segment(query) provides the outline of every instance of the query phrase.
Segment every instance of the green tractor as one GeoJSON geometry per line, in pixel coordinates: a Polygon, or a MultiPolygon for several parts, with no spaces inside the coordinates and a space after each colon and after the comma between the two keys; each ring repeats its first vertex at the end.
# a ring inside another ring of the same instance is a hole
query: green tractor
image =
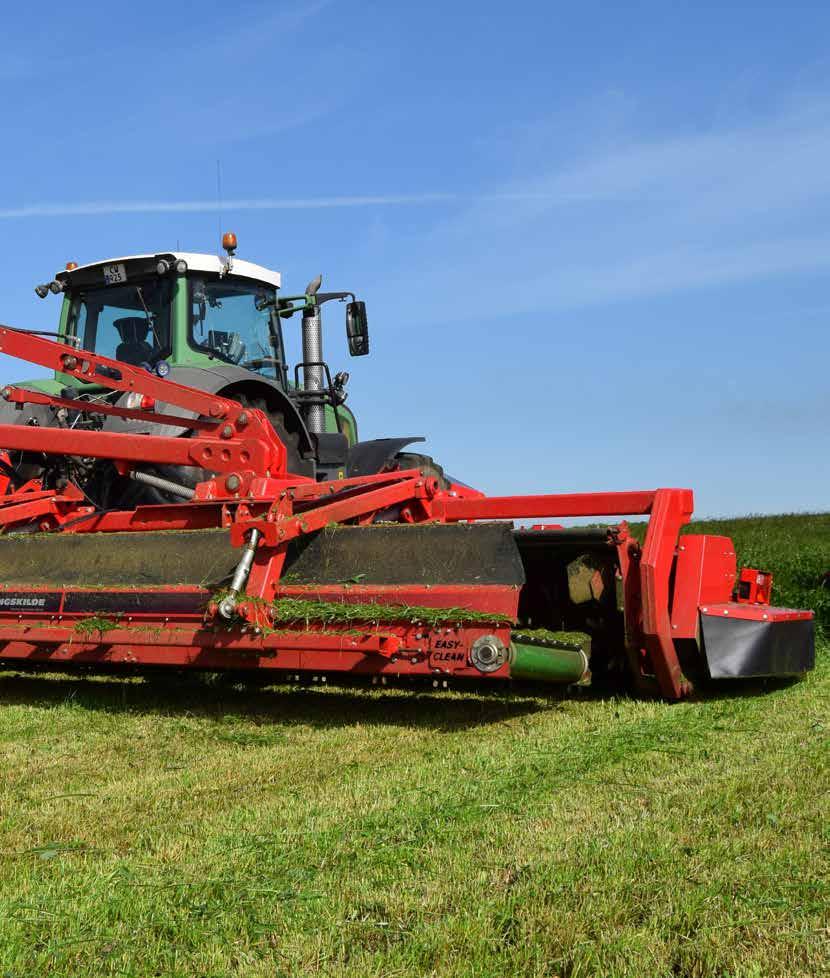
{"type": "MultiPolygon", "coordinates": [[[[236,236],[228,232],[223,239],[226,258],[206,254],[171,252],[114,259],[79,266],[71,262],[51,282],[36,286],[37,296],[62,295],[58,337],[63,343],[144,368],[174,382],[227,397],[265,411],[287,450],[289,472],[321,480],[366,475],[391,469],[424,466],[433,474],[442,475],[429,457],[401,452],[404,447],[423,438],[388,438],[359,442],[356,419],[345,403],[348,372],[332,375],[323,357],[322,306],[329,301],[345,301],[348,350],[353,357],[370,352],[365,304],[349,292],[321,292],[322,276],[312,281],[301,295],[280,295],[280,273],[236,257],[236,236]],[[301,319],[301,359],[291,367],[286,352],[283,322],[294,317],[301,319]]],[[[146,467],[128,480],[119,477],[110,463],[75,457],[19,455],[10,459],[14,486],[37,476],[49,487],[74,482],[101,508],[171,501],[205,477],[198,469],[146,467]]],[[[181,435],[181,428],[29,404],[22,410],[0,402],[0,423],[64,427],[95,427],[107,431],[181,435]]],[[[53,378],[21,382],[20,386],[89,402],[100,398],[121,406],[152,411],[157,407],[137,394],[120,395],[57,372],[53,378]]]]}

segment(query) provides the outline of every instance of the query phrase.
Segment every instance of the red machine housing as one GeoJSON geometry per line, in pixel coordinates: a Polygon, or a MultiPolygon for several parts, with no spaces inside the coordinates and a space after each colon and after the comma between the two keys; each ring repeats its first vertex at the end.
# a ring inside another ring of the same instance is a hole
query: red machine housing
{"type": "MultiPolygon", "coordinates": [[[[216,473],[197,487],[192,501],[99,512],[76,485],[50,490],[35,481],[12,490],[6,477],[0,502],[0,560],[0,663],[266,670],[281,675],[347,675],[509,680],[514,631],[526,585],[518,555],[504,542],[512,569],[443,580],[348,580],[293,583],[283,570],[297,540],[322,538],[332,526],[362,527],[356,533],[370,532],[395,512],[401,524],[420,526],[441,544],[440,527],[467,526],[482,540],[491,521],[636,516],[649,517],[642,543],[621,522],[600,532],[603,554],[611,553],[620,597],[620,647],[636,682],[674,700],[691,690],[688,649],[712,676],[788,674],[812,667],[812,613],[769,608],[771,575],[745,568],[737,578],[734,545],[725,537],[680,534],[693,512],[692,490],[667,488],[643,491],[489,497],[458,484],[446,489],[416,469],[317,483],[285,471],[286,451],[263,413],[232,401],[165,381],[139,368],[6,328],[0,328],[1,351],[124,392],[139,392],[148,407],[160,404],[197,412],[197,419],[98,403],[93,406],[19,388],[5,388],[3,397],[18,404],[35,403],[175,425],[189,438],[0,425],[0,445],[4,450],[109,458],[123,476],[141,464],[191,465],[216,473]],[[196,581],[147,585],[151,555],[142,567],[93,586],[71,576],[39,582],[45,564],[101,562],[99,544],[124,553],[174,540],[219,542],[244,572],[244,587],[232,593],[233,619],[222,618],[222,597],[196,581]],[[280,603],[296,597],[330,604],[447,610],[440,624],[402,615],[400,620],[280,623],[280,603]],[[505,653],[497,668],[483,672],[472,651],[485,640],[505,653]],[[33,572],[22,546],[43,560],[33,572]]],[[[568,535],[559,524],[538,524],[539,541],[552,548],[568,535]]]]}

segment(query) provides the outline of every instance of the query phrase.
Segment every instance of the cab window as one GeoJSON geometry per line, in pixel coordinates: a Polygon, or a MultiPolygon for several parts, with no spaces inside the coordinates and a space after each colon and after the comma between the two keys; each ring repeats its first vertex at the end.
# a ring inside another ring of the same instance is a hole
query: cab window
{"type": "Polygon", "coordinates": [[[190,278],[190,317],[189,340],[194,348],[220,360],[276,379],[281,361],[279,343],[272,341],[271,317],[276,295],[275,289],[259,284],[234,281],[190,278]]]}
{"type": "Polygon", "coordinates": [[[79,337],[81,349],[134,365],[153,362],[170,355],[170,286],[166,280],[156,279],[132,284],[90,288],[74,296],[71,304],[68,333],[79,337]]]}

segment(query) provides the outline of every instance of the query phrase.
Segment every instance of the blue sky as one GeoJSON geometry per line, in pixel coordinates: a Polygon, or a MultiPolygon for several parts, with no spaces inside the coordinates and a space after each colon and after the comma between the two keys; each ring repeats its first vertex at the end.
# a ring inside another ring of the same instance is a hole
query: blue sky
{"type": "MultiPolygon", "coordinates": [[[[0,160],[0,228],[4,236],[0,322],[47,329],[57,312],[57,300],[38,301],[31,289],[66,263],[162,249],[217,251],[216,160],[221,159],[225,224],[240,236],[240,256],[280,269],[292,293],[322,270],[327,288],[355,290],[368,303],[374,355],[348,361],[339,309],[327,318],[327,359],[352,371],[351,400],[363,435],[426,434],[431,451],[457,476],[492,493],[692,486],[700,515],[830,509],[830,294],[830,6],[816,3],[650,3],[458,2],[384,3],[349,0],[179,4],[8,4],[0,48],[4,150],[0,160]]],[[[0,380],[21,379],[38,370],[1,358],[0,380]]]]}

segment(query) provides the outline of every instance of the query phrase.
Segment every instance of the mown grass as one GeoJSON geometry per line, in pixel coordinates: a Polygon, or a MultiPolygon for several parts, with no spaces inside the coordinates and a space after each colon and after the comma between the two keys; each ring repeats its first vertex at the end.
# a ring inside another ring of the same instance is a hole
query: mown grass
{"type": "MultiPolygon", "coordinates": [[[[731,687],[702,699],[675,705],[585,694],[554,696],[276,689],[252,691],[194,681],[116,680],[0,674],[0,975],[353,976],[735,976],[813,976],[827,973],[830,930],[830,648],[821,640],[818,670],[803,682],[731,687]]],[[[812,600],[829,624],[818,578],[830,565],[830,516],[728,522],[742,557],[775,570],[778,599],[796,605],[812,600]]]]}

